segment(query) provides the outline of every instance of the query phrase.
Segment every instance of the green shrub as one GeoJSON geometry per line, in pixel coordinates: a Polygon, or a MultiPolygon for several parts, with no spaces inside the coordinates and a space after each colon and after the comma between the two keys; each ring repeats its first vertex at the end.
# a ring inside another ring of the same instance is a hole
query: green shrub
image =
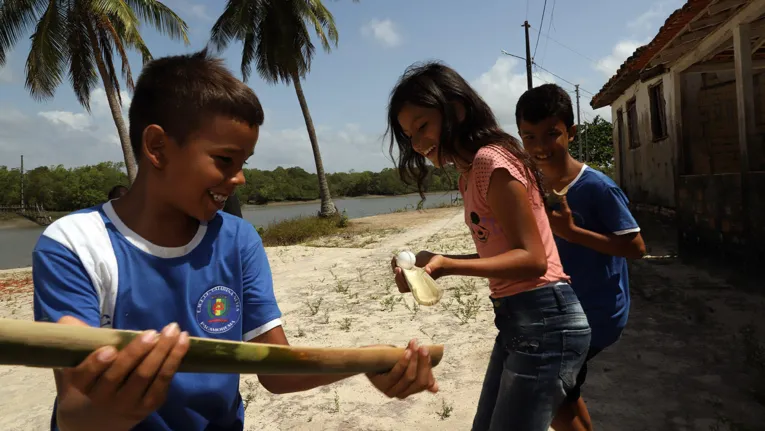
{"type": "Polygon", "coordinates": [[[316,216],[300,217],[285,220],[274,223],[264,228],[258,228],[260,235],[265,246],[280,246],[293,245],[324,236],[334,234],[344,228],[348,225],[348,219],[346,215],[336,214],[336,215],[324,218],[316,216]]]}

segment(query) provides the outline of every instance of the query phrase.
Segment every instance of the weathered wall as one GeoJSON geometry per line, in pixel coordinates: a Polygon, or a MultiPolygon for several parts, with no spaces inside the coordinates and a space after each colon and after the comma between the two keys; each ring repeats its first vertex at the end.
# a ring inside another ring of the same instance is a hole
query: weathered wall
{"type": "MultiPolygon", "coordinates": [[[[680,175],[735,173],[740,171],[740,156],[738,132],[738,118],[736,98],[735,74],[731,71],[687,75],[684,81],[683,98],[684,152],[686,159],[680,175]]],[[[755,98],[755,118],[757,134],[749,144],[750,170],[755,171],[765,170],[764,146],[765,138],[765,74],[755,74],[754,78],[755,98]]]]}
{"type": "Polygon", "coordinates": [[[749,174],[749,212],[743,212],[740,174],[690,175],[680,177],[678,188],[678,204],[676,212],[681,241],[681,252],[702,253],[738,260],[750,260],[757,257],[765,259],[765,226],[762,215],[765,210],[765,172],[754,172],[749,174]],[[749,233],[744,232],[744,222],[746,216],[749,222],[749,233]]]}
{"type": "Polygon", "coordinates": [[[619,145],[619,127],[614,127],[615,175],[618,183],[633,202],[669,207],[675,207],[674,172],[674,146],[677,139],[673,110],[671,104],[675,83],[671,74],[665,74],[646,82],[637,82],[612,104],[612,116],[614,123],[618,121],[617,111],[621,109],[623,113],[623,123],[618,126],[623,127],[623,142],[619,145]],[[663,81],[663,90],[667,120],[668,137],[654,142],[651,131],[650,102],[648,88],[659,81],[663,81]],[[638,121],[637,127],[640,146],[630,150],[626,103],[635,96],[638,121]]]}

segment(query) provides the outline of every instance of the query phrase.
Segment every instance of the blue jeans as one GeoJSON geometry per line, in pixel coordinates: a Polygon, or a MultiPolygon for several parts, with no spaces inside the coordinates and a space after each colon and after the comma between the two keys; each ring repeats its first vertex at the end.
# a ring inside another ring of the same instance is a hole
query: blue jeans
{"type": "Polygon", "coordinates": [[[569,391],[576,386],[577,375],[585,360],[590,343],[591,331],[587,318],[576,295],[568,283],[555,283],[544,287],[498,299],[492,298],[495,314],[495,324],[499,331],[490,359],[472,428],[473,431],[505,431],[509,430],[530,431],[547,431],[557,410],[569,391]]]}

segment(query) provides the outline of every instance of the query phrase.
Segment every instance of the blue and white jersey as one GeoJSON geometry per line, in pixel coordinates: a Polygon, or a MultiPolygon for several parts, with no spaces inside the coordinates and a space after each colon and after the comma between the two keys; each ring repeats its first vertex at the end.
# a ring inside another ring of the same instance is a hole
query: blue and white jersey
{"type": "MultiPolygon", "coordinates": [[[[186,246],[172,248],[157,246],[140,237],[121,222],[110,202],[67,215],[48,226],[39,239],[33,252],[34,320],[55,322],[65,315],[73,316],[93,326],[132,330],[160,329],[174,321],[191,336],[247,342],[281,324],[281,313],[275,298],[270,267],[261,239],[252,225],[237,217],[220,212],[210,222],[200,224],[197,234],[186,246]]],[[[135,429],[145,430],[243,430],[244,413],[237,374],[177,373],[172,382],[166,403],[135,429]]],[[[52,428],[56,430],[54,405],[52,428]]]]}
{"type": "MultiPolygon", "coordinates": [[[[592,328],[591,347],[604,348],[614,343],[619,338],[628,319],[630,305],[629,280],[627,261],[622,257],[607,255],[581,245],[569,242],[557,236],[555,238],[564,271],[571,277],[571,285],[580,300],[592,328]]],[[[628,206],[628,199],[618,185],[603,173],[584,165],[579,174],[570,184],[566,197],[576,226],[601,234],[624,235],[641,231],[628,206]]]]}

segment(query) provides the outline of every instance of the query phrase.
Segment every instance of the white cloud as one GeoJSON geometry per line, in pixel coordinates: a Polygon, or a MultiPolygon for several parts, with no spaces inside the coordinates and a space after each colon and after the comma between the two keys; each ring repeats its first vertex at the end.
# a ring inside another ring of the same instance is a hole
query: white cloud
{"type": "MultiPolygon", "coordinates": [[[[490,69],[471,82],[471,84],[491,107],[503,129],[517,137],[517,127],[515,119],[515,109],[518,99],[527,89],[527,80],[525,67],[518,59],[504,56],[498,58],[490,69]]],[[[580,103],[580,109],[582,113],[582,122],[586,117],[593,118],[597,114],[610,121],[610,109],[600,109],[594,112],[583,99],[580,103]]],[[[541,71],[532,75],[534,87],[545,83],[557,83],[555,78],[549,74],[541,71]]],[[[569,84],[559,83],[565,90],[572,91],[569,84]]]]}
{"type": "Polygon", "coordinates": [[[608,78],[614,75],[618,69],[627,58],[633,54],[636,49],[652,40],[662,25],[672,12],[681,7],[686,2],[683,0],[660,0],[651,4],[645,12],[632,19],[626,23],[626,27],[631,33],[622,37],[613,47],[611,53],[599,59],[594,67],[608,78]]]}
{"type": "MultiPolygon", "coordinates": [[[[103,90],[99,89],[93,92],[91,117],[84,112],[50,111],[27,115],[7,106],[0,105],[0,165],[17,166],[19,155],[25,154],[25,162],[30,169],[42,165],[54,165],[77,166],[105,161],[122,161],[123,157],[114,125],[103,90]]],[[[346,172],[351,169],[358,171],[369,170],[375,171],[394,166],[388,155],[388,141],[382,141],[385,124],[380,124],[373,129],[350,123],[333,127],[320,124],[315,125],[326,172],[346,172]]],[[[502,55],[487,71],[472,79],[471,83],[493,109],[502,127],[510,133],[517,135],[514,113],[517,100],[526,90],[525,66],[517,60],[502,55]]],[[[277,167],[299,166],[310,172],[315,172],[315,166],[306,130],[301,119],[296,117],[293,128],[278,129],[269,127],[272,122],[267,121],[248,167],[271,170],[277,167]]],[[[610,110],[604,109],[593,112],[584,97],[581,104],[582,120],[600,115],[610,121],[610,110]]],[[[534,78],[535,86],[545,82],[557,82],[553,76],[540,71],[534,78]]],[[[123,114],[127,113],[129,98],[124,94],[123,114]]],[[[560,83],[566,90],[572,90],[568,84],[560,83]]]]}
{"type": "Polygon", "coordinates": [[[402,38],[397,30],[397,26],[389,19],[381,20],[373,19],[363,26],[361,30],[363,36],[373,38],[386,47],[394,47],[400,45],[402,42],[402,38]]]}
{"type": "Polygon", "coordinates": [[[212,20],[212,17],[207,10],[206,6],[202,4],[194,4],[190,6],[189,10],[192,16],[194,16],[202,20],[212,20]]]}
{"type": "MultiPolygon", "coordinates": [[[[0,165],[16,166],[20,155],[25,155],[25,162],[29,169],[43,165],[77,166],[105,161],[122,161],[123,157],[116,130],[103,90],[95,90],[92,97],[92,116],[83,111],[78,112],[64,111],[44,111],[30,116],[7,106],[0,105],[0,165]]],[[[378,171],[383,168],[394,167],[378,130],[373,133],[363,130],[358,124],[346,124],[340,127],[330,127],[318,124],[316,128],[325,170],[329,172],[348,171],[349,169],[378,171]]],[[[254,155],[249,162],[249,167],[272,170],[277,167],[299,166],[310,172],[315,172],[315,165],[306,129],[300,120],[295,128],[281,129],[270,129],[267,123],[262,131],[254,155]]],[[[123,93],[123,114],[127,114],[130,99],[123,93]]]]}
{"type": "Polygon", "coordinates": [[[65,126],[69,129],[77,131],[84,131],[90,129],[92,125],[91,117],[84,113],[75,113],[67,111],[44,111],[37,114],[56,125],[61,125],[65,126]]]}
{"type": "Polygon", "coordinates": [[[660,0],[652,4],[647,11],[639,15],[627,23],[627,28],[633,31],[644,33],[649,32],[655,32],[671,13],[682,6],[686,2],[682,0],[660,0]]]}
{"type": "Polygon", "coordinates": [[[637,48],[643,45],[643,43],[630,40],[625,40],[617,43],[613,48],[611,54],[608,55],[598,60],[595,68],[602,73],[608,78],[615,74],[618,69],[627,58],[632,55],[637,48]]]}
{"type": "MultiPolygon", "coordinates": [[[[359,125],[350,123],[338,128],[321,125],[316,127],[325,172],[346,172],[351,169],[358,171],[370,170],[377,171],[387,167],[394,167],[388,155],[388,144],[382,140],[379,133],[370,133],[361,129],[359,125]]],[[[249,163],[250,167],[270,170],[280,166],[284,167],[299,166],[310,172],[315,172],[315,164],[307,132],[304,126],[290,129],[272,130],[266,126],[261,134],[253,156],[249,163]]]]}

